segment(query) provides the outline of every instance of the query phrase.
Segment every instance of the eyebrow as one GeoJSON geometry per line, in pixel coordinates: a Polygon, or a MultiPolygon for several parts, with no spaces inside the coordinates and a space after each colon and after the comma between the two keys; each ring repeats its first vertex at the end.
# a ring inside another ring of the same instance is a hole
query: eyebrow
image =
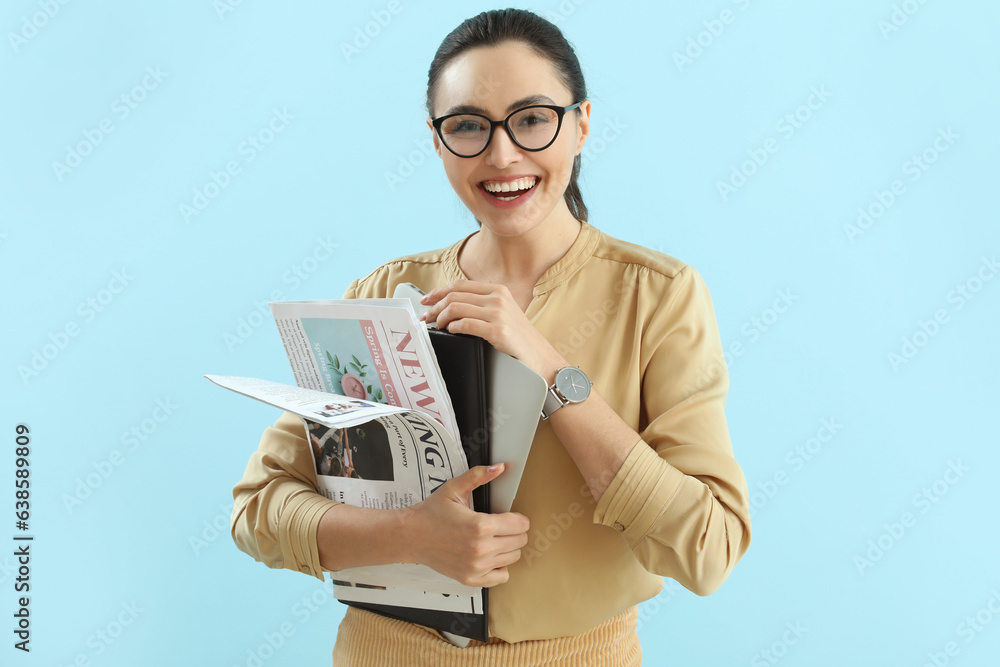
{"type": "MultiPolygon", "coordinates": [[[[508,106],[505,113],[508,114],[519,108],[539,104],[556,104],[552,99],[544,95],[536,94],[515,101],[508,106]]],[[[486,110],[478,106],[466,104],[462,104],[451,107],[443,115],[447,115],[459,113],[474,113],[489,116],[486,110]]]]}

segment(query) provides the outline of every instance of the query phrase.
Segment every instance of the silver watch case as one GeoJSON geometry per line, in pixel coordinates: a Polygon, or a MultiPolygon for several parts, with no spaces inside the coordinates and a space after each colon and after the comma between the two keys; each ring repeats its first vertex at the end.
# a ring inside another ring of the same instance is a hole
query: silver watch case
{"type": "Polygon", "coordinates": [[[548,387],[548,392],[542,410],[542,419],[548,419],[551,414],[568,403],[578,403],[584,401],[590,394],[592,383],[587,376],[578,366],[566,366],[557,371],[554,383],[548,387]]]}

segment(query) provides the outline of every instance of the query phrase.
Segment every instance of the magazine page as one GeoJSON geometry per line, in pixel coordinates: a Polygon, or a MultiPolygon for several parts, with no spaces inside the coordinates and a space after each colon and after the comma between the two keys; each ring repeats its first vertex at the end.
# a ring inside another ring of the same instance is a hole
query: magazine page
{"type": "Polygon", "coordinates": [[[427,414],[442,424],[455,442],[461,441],[453,409],[424,323],[417,320],[410,302],[405,299],[347,300],[272,302],[270,306],[298,386],[406,408],[427,414]]]}
{"type": "Polygon", "coordinates": [[[306,437],[312,446],[316,465],[319,492],[330,499],[355,506],[378,509],[400,509],[422,501],[447,480],[464,473],[468,470],[465,454],[436,421],[416,412],[407,411],[381,416],[365,422],[332,427],[314,418],[303,418],[306,437]]]}
{"type": "Polygon", "coordinates": [[[337,426],[342,427],[363,423],[384,415],[405,413],[407,409],[260,379],[231,376],[205,375],[204,377],[217,385],[243,395],[331,427],[337,426]]]}

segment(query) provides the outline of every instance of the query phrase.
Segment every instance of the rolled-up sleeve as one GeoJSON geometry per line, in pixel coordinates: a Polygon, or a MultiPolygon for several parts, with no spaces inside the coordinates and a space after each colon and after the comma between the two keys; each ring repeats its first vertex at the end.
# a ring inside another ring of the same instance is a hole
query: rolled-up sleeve
{"type": "Polygon", "coordinates": [[[318,527],[320,519],[327,510],[338,503],[319,494],[312,450],[306,441],[303,421],[296,415],[286,412],[263,433],[258,449],[251,456],[243,477],[233,489],[234,505],[231,517],[231,531],[234,542],[243,551],[269,567],[290,569],[324,579],[318,548],[318,527]]]}
{"type": "Polygon", "coordinates": [[[672,578],[699,596],[714,593],[746,551],[751,539],[747,482],[734,456],[724,410],[729,378],[710,294],[701,276],[690,266],[684,266],[672,279],[662,306],[656,307],[643,334],[640,359],[641,377],[641,436],[599,500],[594,513],[594,522],[616,528],[646,570],[672,578]]]}
{"type": "MultiPolygon", "coordinates": [[[[321,518],[329,508],[340,503],[329,499],[319,493],[312,448],[306,440],[304,424],[300,417],[285,411],[275,423],[264,431],[257,450],[251,455],[242,479],[233,488],[234,505],[231,516],[231,535],[238,548],[269,567],[290,569],[324,579],[318,548],[318,527],[321,518]]],[[[357,297],[358,280],[353,280],[345,292],[344,299],[357,297]]]]}

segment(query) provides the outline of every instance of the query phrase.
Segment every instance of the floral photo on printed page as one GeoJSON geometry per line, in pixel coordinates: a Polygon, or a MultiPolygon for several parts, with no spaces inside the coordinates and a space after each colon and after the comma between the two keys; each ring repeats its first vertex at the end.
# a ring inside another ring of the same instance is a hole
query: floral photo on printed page
{"type": "Polygon", "coordinates": [[[387,404],[382,385],[374,368],[375,364],[367,341],[362,330],[360,321],[349,319],[340,320],[329,318],[301,318],[301,323],[310,344],[310,348],[327,392],[364,400],[387,404]]]}

